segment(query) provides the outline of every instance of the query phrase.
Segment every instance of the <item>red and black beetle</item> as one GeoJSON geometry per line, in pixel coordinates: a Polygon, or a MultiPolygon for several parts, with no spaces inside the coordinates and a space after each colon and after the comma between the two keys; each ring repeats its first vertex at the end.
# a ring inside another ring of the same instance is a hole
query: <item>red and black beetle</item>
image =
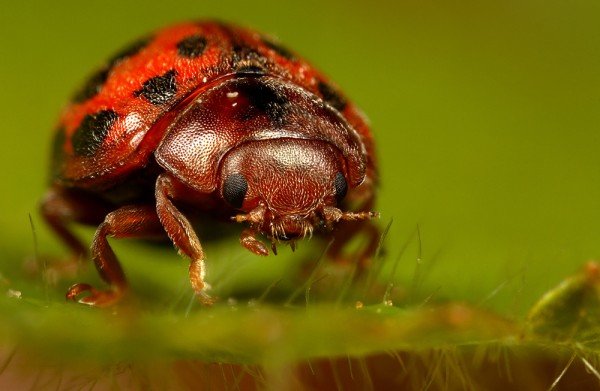
{"type": "MultiPolygon", "coordinates": [[[[211,299],[206,292],[204,254],[196,233],[177,205],[187,203],[208,216],[248,223],[240,238],[241,244],[255,254],[268,255],[268,248],[255,237],[260,233],[270,239],[273,249],[278,241],[291,242],[312,233],[314,229],[329,231],[341,220],[367,220],[373,217],[374,187],[376,175],[373,140],[367,124],[357,109],[313,67],[278,43],[254,31],[218,22],[185,23],[166,28],[140,40],[113,57],[87,81],[61,116],[54,140],[52,163],[52,184],[40,207],[45,220],[79,258],[87,256],[87,249],[66,226],[71,222],[98,225],[91,249],[91,255],[101,276],[110,286],[102,291],[85,284],[75,284],[67,294],[68,298],[90,305],[107,306],[120,299],[127,288],[125,276],[106,238],[148,237],[166,234],[182,254],[190,258],[190,282],[202,302],[209,303],[211,299]],[[361,212],[344,212],[344,206],[357,205],[361,212]]],[[[340,239],[332,251],[338,251],[343,241],[358,230],[349,224],[347,229],[338,229],[340,239]]]]}

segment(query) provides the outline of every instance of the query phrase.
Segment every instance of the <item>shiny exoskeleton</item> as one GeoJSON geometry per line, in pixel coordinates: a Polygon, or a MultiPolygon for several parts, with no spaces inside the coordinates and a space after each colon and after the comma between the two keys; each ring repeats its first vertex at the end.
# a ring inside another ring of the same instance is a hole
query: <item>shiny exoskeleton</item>
{"type": "MultiPolygon", "coordinates": [[[[113,57],[83,85],[60,118],[53,145],[51,187],[42,202],[42,214],[50,226],[71,249],[76,258],[88,257],[88,250],[68,228],[70,221],[98,226],[91,248],[91,257],[108,288],[101,290],[86,284],[74,284],[67,293],[67,298],[91,305],[104,306],[117,302],[127,290],[125,275],[106,238],[168,236],[180,252],[190,259],[190,281],[199,298],[206,304],[212,300],[206,291],[204,253],[198,237],[179,205],[189,205],[206,216],[198,223],[209,224],[211,218],[226,219],[247,224],[240,237],[241,244],[255,254],[268,255],[268,247],[256,237],[261,233],[268,238],[274,251],[278,242],[292,243],[318,230],[331,233],[337,240],[328,252],[334,257],[340,254],[342,244],[372,218],[376,177],[373,140],[367,124],[355,106],[308,63],[276,42],[254,31],[222,23],[207,21],[166,28],[140,40],[113,57]],[[334,227],[341,220],[354,221],[334,227]],[[352,205],[360,212],[345,211],[352,205]]],[[[371,239],[362,257],[367,257],[376,244],[376,232],[370,224],[371,239]]]]}

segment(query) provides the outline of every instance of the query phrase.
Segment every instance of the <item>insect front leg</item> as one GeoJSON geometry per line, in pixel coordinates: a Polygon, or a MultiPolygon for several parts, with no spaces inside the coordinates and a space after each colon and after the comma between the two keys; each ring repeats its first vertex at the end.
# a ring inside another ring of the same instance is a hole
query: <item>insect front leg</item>
{"type": "Polygon", "coordinates": [[[96,231],[91,249],[93,261],[101,277],[110,287],[105,290],[100,290],[84,283],[74,284],[66,294],[67,299],[89,305],[102,307],[111,305],[119,301],[127,289],[127,282],[122,269],[107,239],[108,237],[121,238],[143,237],[145,238],[163,236],[164,231],[153,206],[126,206],[109,213],[96,231]]]}
{"type": "Polygon", "coordinates": [[[197,296],[202,303],[206,305],[212,304],[215,300],[206,293],[207,285],[204,279],[206,270],[204,260],[205,258],[203,250],[197,235],[188,220],[175,206],[172,200],[177,198],[177,187],[175,181],[166,174],[162,174],[158,177],[155,192],[157,213],[164,228],[167,234],[178,250],[180,254],[187,256],[191,261],[189,268],[189,276],[191,284],[197,296]]]}

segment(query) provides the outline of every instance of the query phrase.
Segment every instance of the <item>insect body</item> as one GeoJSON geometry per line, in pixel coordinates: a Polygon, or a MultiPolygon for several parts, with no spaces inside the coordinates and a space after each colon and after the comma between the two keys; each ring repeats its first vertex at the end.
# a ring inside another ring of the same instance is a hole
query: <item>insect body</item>
{"type": "MultiPolygon", "coordinates": [[[[91,305],[109,305],[119,300],[127,289],[125,276],[106,237],[148,237],[166,234],[182,254],[190,259],[190,282],[203,303],[212,301],[206,291],[204,253],[197,235],[178,205],[189,204],[209,218],[224,218],[247,224],[240,237],[241,244],[254,253],[267,256],[269,248],[256,237],[261,233],[269,239],[274,250],[279,241],[292,243],[316,230],[329,231],[341,220],[367,220],[375,215],[369,211],[373,204],[376,173],[372,138],[366,123],[355,107],[308,63],[270,39],[253,31],[217,22],[186,23],[164,29],[139,41],[112,58],[83,85],[62,115],[54,139],[52,162],[52,184],[42,203],[42,215],[77,257],[87,256],[88,251],[67,227],[70,222],[98,225],[91,249],[91,256],[101,276],[110,286],[102,291],[86,284],[76,284],[67,292],[67,298],[91,305]],[[364,211],[356,212],[343,211],[351,203],[364,211]]],[[[345,223],[348,228],[334,230],[345,238],[356,232],[355,224],[345,223]]],[[[331,251],[339,251],[342,239],[331,251]]],[[[200,224],[210,224],[210,220],[201,220],[200,224]]]]}

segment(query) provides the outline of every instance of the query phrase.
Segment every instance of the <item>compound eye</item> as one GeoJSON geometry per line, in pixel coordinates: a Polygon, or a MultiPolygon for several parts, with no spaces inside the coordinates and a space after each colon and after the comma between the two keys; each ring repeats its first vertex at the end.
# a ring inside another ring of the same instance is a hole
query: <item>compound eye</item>
{"type": "Polygon", "coordinates": [[[232,206],[236,208],[241,208],[248,189],[248,184],[245,178],[241,173],[235,173],[228,176],[225,181],[223,185],[222,194],[224,199],[232,206]]]}
{"type": "Polygon", "coordinates": [[[338,203],[342,201],[346,194],[348,189],[348,186],[344,176],[341,172],[338,172],[335,177],[334,182],[335,191],[336,197],[338,203]]]}

